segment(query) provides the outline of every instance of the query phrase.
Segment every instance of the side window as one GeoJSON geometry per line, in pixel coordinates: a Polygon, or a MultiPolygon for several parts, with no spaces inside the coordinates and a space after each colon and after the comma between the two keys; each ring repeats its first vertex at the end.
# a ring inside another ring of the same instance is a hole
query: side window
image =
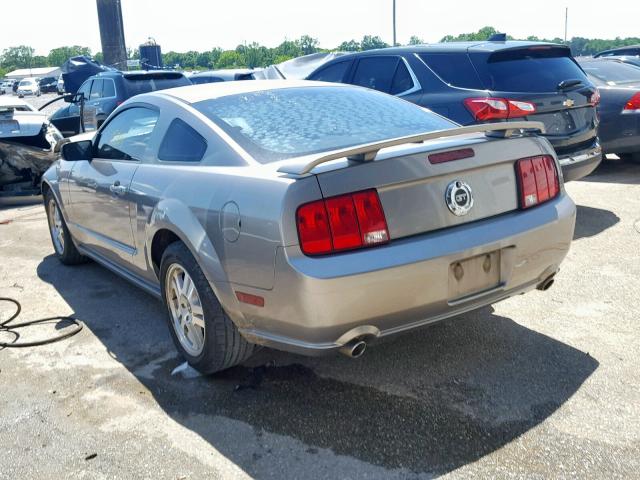
{"type": "Polygon", "coordinates": [[[144,107],[134,107],[122,111],[116,116],[101,130],[95,156],[99,158],[117,160],[138,160],[142,159],[159,116],[158,112],[144,107]]]}
{"type": "Polygon", "coordinates": [[[115,92],[115,88],[114,81],[110,79],[104,79],[103,82],[103,86],[102,97],[106,97],[107,98],[116,96],[115,92]]]}
{"type": "Polygon", "coordinates": [[[176,118],[171,123],[161,143],[158,154],[158,159],[163,161],[182,162],[200,162],[202,159],[207,148],[207,143],[203,137],[185,122],[180,119],[176,118]]]}
{"type": "Polygon", "coordinates": [[[374,56],[360,59],[357,65],[352,82],[353,84],[373,89],[384,92],[390,92],[393,77],[399,60],[398,57],[386,56],[374,56]]]}
{"type": "Polygon", "coordinates": [[[464,53],[428,53],[419,55],[425,64],[441,79],[450,86],[461,88],[476,89],[485,89],[468,55],[464,53]]]}
{"type": "Polygon", "coordinates": [[[348,69],[352,61],[343,61],[327,66],[308,78],[311,80],[329,82],[342,83],[344,80],[348,69]]]}
{"type": "Polygon", "coordinates": [[[410,73],[404,61],[400,60],[397,67],[392,83],[391,88],[389,93],[393,95],[398,95],[408,91],[414,87],[414,83],[410,73]]]}
{"type": "Polygon", "coordinates": [[[102,97],[103,80],[101,79],[95,79],[92,84],[89,98],[93,100],[98,99],[102,97]]]}
{"type": "Polygon", "coordinates": [[[88,100],[92,83],[92,80],[88,80],[83,83],[79,89],[78,88],[77,94],[83,93],[84,95],[85,100],[88,100]]]}

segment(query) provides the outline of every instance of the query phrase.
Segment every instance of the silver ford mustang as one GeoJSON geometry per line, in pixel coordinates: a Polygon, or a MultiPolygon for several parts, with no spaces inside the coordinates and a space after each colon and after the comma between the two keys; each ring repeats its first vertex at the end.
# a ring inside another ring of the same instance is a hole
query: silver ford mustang
{"type": "Polygon", "coordinates": [[[178,349],[193,367],[207,373],[228,368],[248,358],[259,344],[310,355],[339,350],[352,357],[361,355],[369,342],[465,312],[535,288],[547,290],[570,246],[577,209],[565,192],[557,159],[548,141],[535,133],[544,127],[535,121],[460,126],[401,99],[358,87],[295,81],[256,81],[197,85],[136,96],[114,111],[97,133],[77,137],[62,147],[62,158],[44,174],[43,190],[55,255],[66,265],[91,258],[165,301],[171,333],[178,349]]]}

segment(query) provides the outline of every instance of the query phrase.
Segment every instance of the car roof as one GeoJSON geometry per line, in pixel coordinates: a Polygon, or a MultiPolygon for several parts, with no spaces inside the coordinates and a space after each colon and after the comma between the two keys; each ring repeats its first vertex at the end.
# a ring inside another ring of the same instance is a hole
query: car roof
{"type": "Polygon", "coordinates": [[[156,77],[163,76],[164,73],[168,76],[177,76],[179,75],[184,76],[183,72],[171,70],[138,70],[130,71],[108,70],[110,71],[100,72],[91,77],[123,77],[125,78],[134,76],[139,78],[143,76],[156,77]]]}
{"type": "Polygon", "coordinates": [[[504,50],[515,49],[538,46],[542,46],[570,48],[564,45],[548,42],[520,41],[490,41],[485,41],[447,42],[432,44],[425,44],[385,48],[352,53],[333,60],[331,62],[341,61],[348,57],[367,55],[384,55],[420,53],[444,53],[467,52],[487,52],[489,53],[504,50]]]}
{"type": "Polygon", "coordinates": [[[626,50],[631,49],[640,49],[640,44],[635,44],[633,45],[629,45],[601,51],[594,54],[594,58],[608,53],[626,50]]]}
{"type": "Polygon", "coordinates": [[[323,87],[325,88],[342,86],[348,89],[348,86],[339,84],[302,80],[256,80],[254,81],[241,81],[209,83],[179,87],[152,92],[145,94],[151,96],[170,96],[178,99],[186,103],[193,104],[201,101],[239,94],[282,89],[289,88],[314,87],[323,87]]]}
{"type": "Polygon", "coordinates": [[[236,69],[223,69],[203,71],[195,73],[188,77],[198,77],[221,76],[221,77],[228,76],[233,76],[237,74],[249,74],[257,72],[258,70],[246,68],[240,68],[236,69]]]}
{"type": "Polygon", "coordinates": [[[21,106],[25,106],[34,111],[36,111],[35,107],[23,100],[12,96],[6,95],[2,95],[4,96],[0,96],[0,107],[8,107],[21,106]]]}

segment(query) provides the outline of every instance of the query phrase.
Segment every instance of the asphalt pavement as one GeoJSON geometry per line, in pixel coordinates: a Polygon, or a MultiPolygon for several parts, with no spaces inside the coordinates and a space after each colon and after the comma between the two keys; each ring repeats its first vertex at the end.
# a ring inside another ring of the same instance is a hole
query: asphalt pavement
{"type": "MultiPolygon", "coordinates": [[[[22,320],[70,314],[84,321],[84,331],[64,342],[37,348],[0,350],[0,479],[103,478],[195,479],[200,478],[432,478],[440,475],[453,478],[640,478],[640,214],[640,165],[609,160],[588,178],[566,185],[579,208],[575,240],[552,289],[546,292],[537,291],[380,343],[356,361],[339,355],[312,359],[264,349],[247,364],[210,377],[198,376],[176,355],[159,302],[94,263],[65,268],[54,257],[41,205],[0,209],[0,296],[17,298],[23,305],[22,320]]],[[[52,325],[22,332],[22,341],[55,333],[52,325]]],[[[0,303],[0,320],[8,316],[11,307],[0,303]]]]}

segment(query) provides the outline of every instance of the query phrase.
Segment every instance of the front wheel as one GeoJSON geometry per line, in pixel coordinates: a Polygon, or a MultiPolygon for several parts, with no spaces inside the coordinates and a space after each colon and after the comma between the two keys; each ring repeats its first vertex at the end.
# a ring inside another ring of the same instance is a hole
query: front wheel
{"type": "Polygon", "coordinates": [[[50,234],[56,257],[65,265],[73,265],[85,262],[86,258],[77,249],[74,243],[55,198],[50,190],[45,195],[45,206],[48,222],[50,234]]]}
{"type": "Polygon", "coordinates": [[[169,245],[163,255],[160,270],[162,294],[167,313],[167,319],[172,338],[178,350],[192,367],[204,374],[209,374],[232,367],[246,360],[253,354],[255,347],[241,336],[233,322],[222,308],[204,274],[191,253],[181,241],[169,245]]]}

